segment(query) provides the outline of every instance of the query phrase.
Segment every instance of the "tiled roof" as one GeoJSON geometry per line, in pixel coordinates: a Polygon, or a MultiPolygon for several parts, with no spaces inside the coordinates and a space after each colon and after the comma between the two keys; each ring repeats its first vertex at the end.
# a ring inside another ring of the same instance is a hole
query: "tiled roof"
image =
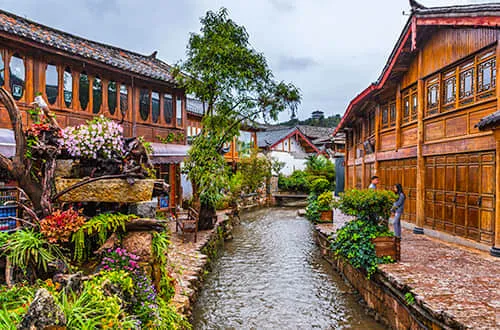
{"type": "Polygon", "coordinates": [[[476,126],[479,130],[486,130],[500,126],[500,110],[499,110],[481,119],[476,126]]]}
{"type": "Polygon", "coordinates": [[[169,65],[155,57],[156,52],[149,56],[140,54],[109,45],[104,44],[82,38],[26,19],[0,9],[0,32],[2,32],[61,51],[71,55],[75,55],[85,59],[97,61],[103,64],[108,65],[121,70],[133,73],[146,77],[174,84],[175,82],[171,74],[171,68],[169,65]]]}
{"type": "Polygon", "coordinates": [[[291,127],[293,128],[287,128],[273,129],[260,132],[257,132],[257,143],[259,148],[265,148],[269,147],[273,145],[291,133],[297,128],[295,127],[291,127]]]}
{"type": "Polygon", "coordinates": [[[298,125],[297,128],[306,136],[311,139],[325,138],[331,136],[334,131],[334,128],[324,127],[320,127],[304,125],[298,125]]]}
{"type": "Polygon", "coordinates": [[[201,116],[205,115],[204,114],[204,106],[203,102],[197,99],[193,98],[187,98],[186,104],[186,108],[187,112],[193,114],[201,116]]]}

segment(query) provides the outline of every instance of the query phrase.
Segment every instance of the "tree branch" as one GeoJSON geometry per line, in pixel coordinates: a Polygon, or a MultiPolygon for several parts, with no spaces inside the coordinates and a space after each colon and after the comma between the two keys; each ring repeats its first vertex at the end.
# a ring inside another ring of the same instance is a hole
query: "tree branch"
{"type": "Polygon", "coordinates": [[[2,87],[0,90],[0,102],[4,104],[8,112],[11,123],[15,134],[16,146],[16,152],[15,156],[19,161],[19,163],[23,163],[22,161],[25,155],[26,141],[24,130],[22,122],[22,116],[11,94],[2,87]]]}

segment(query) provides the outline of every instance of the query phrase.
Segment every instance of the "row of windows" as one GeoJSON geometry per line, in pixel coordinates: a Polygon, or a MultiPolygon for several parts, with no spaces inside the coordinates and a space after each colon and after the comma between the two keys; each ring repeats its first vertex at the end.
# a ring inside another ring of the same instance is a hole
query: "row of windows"
{"type": "Polygon", "coordinates": [[[426,108],[425,115],[427,116],[442,112],[453,110],[462,106],[494,96],[494,92],[496,85],[496,59],[494,50],[490,50],[467,60],[462,64],[450,70],[441,73],[426,80],[426,108]]]}
{"type": "MultiPolygon", "coordinates": [[[[129,101],[128,97],[129,89],[127,85],[113,81],[107,81],[106,91],[103,91],[104,85],[102,79],[96,76],[92,78],[84,71],[77,75],[78,100],[81,110],[86,111],[90,102],[90,93],[92,93],[92,113],[97,114],[102,110],[103,92],[107,92],[107,107],[110,114],[115,115],[119,110],[123,116],[127,113],[129,101]]],[[[163,123],[172,124],[174,109],[174,97],[170,94],[161,94],[157,91],[153,91],[146,89],[140,89],[140,100],[139,104],[140,116],[143,121],[149,121],[150,116],[153,123],[159,123],[163,111],[163,123]],[[164,100],[160,103],[160,95],[164,100]]],[[[15,100],[21,100],[25,92],[26,84],[26,71],[23,57],[16,53],[10,57],[8,65],[9,77],[8,81],[11,92],[15,100]]],[[[49,104],[54,105],[58,101],[60,79],[59,75],[60,67],[50,63],[45,68],[45,93],[49,104]]],[[[66,67],[62,73],[62,85],[64,107],[72,108],[73,101],[73,74],[70,68],[66,67]]],[[[176,121],[178,126],[182,125],[182,110],[183,106],[181,97],[176,97],[176,121]]],[[[0,87],[5,84],[5,62],[0,50],[0,87]]]]}

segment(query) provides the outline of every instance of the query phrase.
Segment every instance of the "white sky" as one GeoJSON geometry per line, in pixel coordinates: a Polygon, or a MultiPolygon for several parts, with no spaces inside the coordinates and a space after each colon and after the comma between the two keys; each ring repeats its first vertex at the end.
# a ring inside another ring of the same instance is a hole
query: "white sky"
{"type": "MultiPolygon", "coordinates": [[[[343,113],[350,100],[378,77],[407,19],[403,12],[409,13],[409,0],[202,0],[83,0],[79,1],[61,0],[0,0],[1,8],[49,26],[87,38],[150,55],[155,50],[159,51],[158,57],[172,64],[183,58],[190,31],[198,33],[200,26],[199,19],[208,10],[217,10],[223,6],[228,8],[231,19],[247,28],[252,46],[257,50],[264,53],[277,79],[292,82],[302,90],[303,98],[298,115],[302,119],[308,118],[311,112],[318,109],[324,111],[326,115],[343,113]]],[[[496,2],[485,0],[419,0],[426,7],[485,2],[496,2]]],[[[287,120],[289,114],[283,113],[280,119],[287,120]]]]}

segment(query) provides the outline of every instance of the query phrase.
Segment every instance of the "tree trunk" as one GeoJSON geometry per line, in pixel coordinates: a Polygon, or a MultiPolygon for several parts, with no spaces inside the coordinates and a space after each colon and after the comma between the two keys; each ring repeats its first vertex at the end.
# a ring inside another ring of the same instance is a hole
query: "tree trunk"
{"type": "Polygon", "coordinates": [[[204,203],[201,203],[198,226],[199,230],[206,230],[214,228],[214,220],[216,216],[216,212],[215,208],[209,206],[204,203]]]}

